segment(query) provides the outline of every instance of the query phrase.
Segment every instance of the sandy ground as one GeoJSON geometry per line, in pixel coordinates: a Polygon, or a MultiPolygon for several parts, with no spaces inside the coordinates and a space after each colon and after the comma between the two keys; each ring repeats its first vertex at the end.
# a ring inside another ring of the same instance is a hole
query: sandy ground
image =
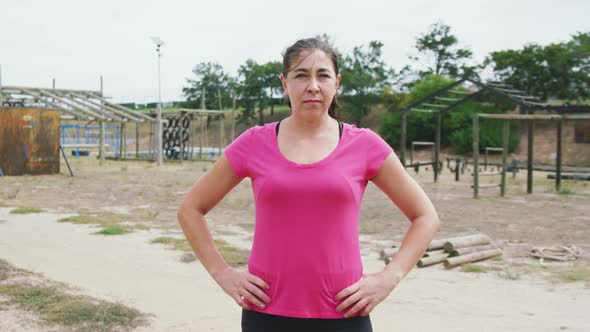
{"type": "MultiPolygon", "coordinates": [[[[240,331],[240,309],[215,283],[198,262],[187,264],[179,261],[179,253],[148,242],[166,232],[162,230],[137,231],[126,235],[106,237],[93,234],[96,227],[55,222],[64,215],[52,213],[21,215],[8,214],[9,208],[0,208],[0,257],[20,268],[43,274],[46,278],[67,283],[92,296],[112,301],[118,301],[152,315],[150,325],[136,331],[240,331]]],[[[375,331],[564,331],[590,331],[590,322],[587,317],[587,310],[590,306],[590,288],[584,283],[553,283],[538,275],[526,275],[517,280],[507,280],[494,273],[477,274],[443,270],[439,265],[424,269],[415,269],[373,313],[372,318],[375,331]]],[[[0,331],[32,331],[26,314],[13,310],[0,310],[0,331]]],[[[376,253],[365,246],[363,260],[366,272],[379,271],[383,266],[376,253]]],[[[370,235],[363,235],[363,243],[373,242],[370,235]]]]}
{"type": "MultiPolygon", "coordinates": [[[[44,274],[47,279],[64,282],[91,296],[124,303],[152,315],[151,324],[139,331],[239,331],[240,309],[214,282],[198,262],[187,264],[179,261],[180,253],[148,242],[161,235],[182,237],[176,218],[177,207],[192,184],[212,164],[200,162],[167,163],[162,169],[149,162],[108,161],[100,168],[94,158],[69,158],[76,177],[69,177],[64,162],[59,175],[0,177],[0,258],[8,261],[16,267],[44,274]],[[55,222],[58,218],[77,213],[95,214],[107,218],[123,218],[129,226],[147,229],[112,237],[92,234],[97,227],[55,222]],[[12,207],[36,207],[52,213],[21,215],[7,214],[12,207]]],[[[585,250],[585,254],[577,260],[579,264],[590,264],[590,182],[563,181],[569,195],[558,195],[553,190],[553,182],[546,179],[546,173],[536,172],[534,194],[526,195],[526,176],[522,170],[516,178],[508,177],[507,197],[498,197],[498,188],[482,191],[480,200],[473,200],[468,170],[457,183],[446,168],[437,184],[432,182],[432,172],[421,170],[419,174],[410,171],[435,204],[443,223],[438,238],[481,232],[507,244],[499,270],[482,273],[465,273],[458,270],[446,271],[440,266],[414,270],[372,314],[375,331],[590,331],[590,320],[582,316],[590,305],[590,289],[587,282],[567,283],[557,282],[540,273],[519,274],[516,279],[506,278],[506,273],[519,264],[539,265],[528,253],[532,247],[573,244],[585,250]]],[[[379,250],[401,240],[408,226],[407,220],[375,186],[370,184],[366,191],[360,215],[361,247],[366,272],[375,272],[383,269],[383,262],[377,260],[379,250]]],[[[250,182],[245,180],[208,214],[208,221],[215,237],[227,240],[231,245],[249,249],[254,221],[254,206],[250,182]]],[[[51,331],[37,325],[30,314],[0,306],[0,331],[51,331]]],[[[499,178],[488,178],[481,182],[499,182],[499,178]]]]}

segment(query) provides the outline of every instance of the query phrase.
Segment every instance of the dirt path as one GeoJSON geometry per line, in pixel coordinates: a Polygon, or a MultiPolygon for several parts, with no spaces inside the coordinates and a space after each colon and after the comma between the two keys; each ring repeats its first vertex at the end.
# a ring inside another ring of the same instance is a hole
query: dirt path
{"type": "MultiPolygon", "coordinates": [[[[49,279],[65,282],[92,296],[123,303],[153,315],[151,325],[138,331],[240,331],[240,309],[214,282],[198,262],[188,264],[178,261],[179,253],[148,242],[161,235],[160,231],[139,231],[126,235],[107,237],[93,234],[95,227],[56,222],[62,215],[47,213],[23,215],[8,214],[9,208],[0,208],[0,257],[20,268],[42,273],[49,279]]],[[[385,302],[372,313],[374,331],[531,331],[590,331],[590,323],[586,316],[590,301],[590,288],[584,283],[554,284],[536,275],[524,276],[518,280],[505,280],[493,273],[472,274],[455,271],[444,271],[440,266],[412,272],[385,302]]],[[[370,250],[362,250],[366,273],[379,271],[384,266],[370,250]]],[[[4,315],[0,309],[0,331],[19,323],[10,320],[20,316],[12,313],[4,315]]]]}

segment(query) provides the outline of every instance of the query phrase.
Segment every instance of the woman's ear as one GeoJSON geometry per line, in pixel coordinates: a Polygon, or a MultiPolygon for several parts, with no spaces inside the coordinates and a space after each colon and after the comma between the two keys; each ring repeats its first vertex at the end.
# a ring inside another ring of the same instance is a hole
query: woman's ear
{"type": "Polygon", "coordinates": [[[280,78],[284,92],[284,95],[288,96],[288,90],[286,84],[286,79],[282,72],[280,75],[280,78]]]}
{"type": "Polygon", "coordinates": [[[340,85],[341,79],[341,74],[338,74],[336,78],[336,89],[337,91],[340,85]]]}

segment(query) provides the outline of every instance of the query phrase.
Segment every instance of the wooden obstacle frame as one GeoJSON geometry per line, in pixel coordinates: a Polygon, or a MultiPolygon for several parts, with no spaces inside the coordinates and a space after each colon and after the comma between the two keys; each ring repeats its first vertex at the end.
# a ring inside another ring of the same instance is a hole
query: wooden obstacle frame
{"type": "Polygon", "coordinates": [[[533,180],[534,126],[536,121],[550,121],[555,122],[557,130],[556,145],[556,166],[555,189],[558,193],[561,189],[562,157],[562,135],[563,121],[568,120],[586,120],[590,119],[590,114],[563,114],[559,115],[523,114],[483,114],[479,113],[473,115],[473,161],[474,165],[473,182],[473,197],[478,198],[480,188],[493,187],[500,187],[500,195],[505,197],[506,189],[506,176],[507,168],[508,142],[510,130],[510,121],[526,121],[528,130],[527,173],[527,194],[533,193],[533,180]],[[497,120],[503,121],[503,137],[501,173],[501,183],[496,185],[479,185],[479,178],[481,174],[479,171],[479,125],[480,119],[497,120]]]}
{"type": "MultiPolygon", "coordinates": [[[[407,128],[407,117],[410,112],[432,113],[435,122],[434,155],[433,171],[434,169],[434,182],[437,182],[441,167],[440,156],[441,133],[442,127],[442,115],[446,112],[461,104],[478,96],[487,91],[496,96],[507,99],[519,105],[522,112],[531,113],[542,110],[549,110],[554,111],[560,114],[569,114],[590,113],[590,105],[574,105],[560,106],[550,105],[544,102],[537,97],[532,96],[505,83],[492,81],[482,82],[468,77],[464,77],[414,102],[400,110],[401,120],[401,127],[399,157],[404,167],[414,167],[406,162],[407,128]],[[477,91],[463,91],[458,89],[462,84],[468,82],[478,87],[477,91]]],[[[531,133],[533,132],[529,132],[529,138],[532,142],[531,133]]],[[[528,168],[532,171],[532,165],[528,168]]],[[[532,185],[529,186],[532,191],[532,185]]]]}

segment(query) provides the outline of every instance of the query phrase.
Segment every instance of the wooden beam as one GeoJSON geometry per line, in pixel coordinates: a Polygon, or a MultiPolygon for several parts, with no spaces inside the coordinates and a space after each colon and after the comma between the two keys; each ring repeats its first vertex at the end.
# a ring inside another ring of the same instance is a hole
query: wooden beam
{"type": "Polygon", "coordinates": [[[406,163],[405,157],[406,153],[406,149],[407,129],[407,113],[401,113],[401,124],[400,145],[400,159],[401,162],[405,167],[406,163]]]}
{"type": "Polygon", "coordinates": [[[556,175],[555,184],[556,192],[560,193],[561,187],[561,179],[562,157],[562,120],[557,121],[557,140],[556,163],[556,175]]]}
{"type": "Polygon", "coordinates": [[[529,114],[477,114],[480,118],[500,120],[523,120],[527,121],[542,120],[559,120],[563,118],[561,115],[541,115],[533,114],[535,115],[529,114]]]}
{"type": "Polygon", "coordinates": [[[473,188],[473,192],[474,198],[478,198],[479,186],[479,169],[478,171],[479,163],[479,122],[478,117],[479,119],[479,114],[474,114],[473,117],[473,157],[474,165],[473,188]]]}
{"type": "Polygon", "coordinates": [[[534,128],[535,122],[528,122],[528,149],[527,172],[527,193],[532,195],[533,187],[533,165],[534,143],[534,128]]]}
{"type": "Polygon", "coordinates": [[[433,168],[434,174],[434,182],[436,183],[438,180],[439,168],[440,152],[442,124],[442,115],[439,111],[436,115],[436,121],[435,144],[435,154],[434,161],[435,163],[433,168]]]}
{"type": "Polygon", "coordinates": [[[504,197],[506,190],[506,177],[507,163],[507,159],[509,144],[509,134],[510,124],[509,120],[504,120],[503,127],[503,142],[502,161],[501,184],[501,196],[504,197]]]}

